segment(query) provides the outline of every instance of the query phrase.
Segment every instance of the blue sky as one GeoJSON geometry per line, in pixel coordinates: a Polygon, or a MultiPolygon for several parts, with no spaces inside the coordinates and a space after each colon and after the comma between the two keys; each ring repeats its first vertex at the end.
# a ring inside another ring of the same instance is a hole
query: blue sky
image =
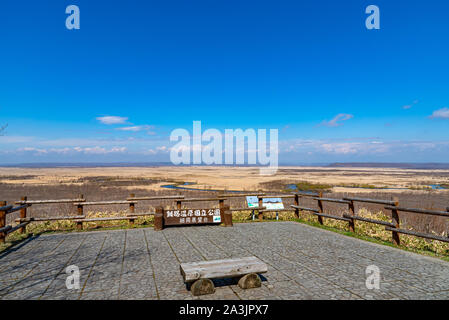
{"type": "Polygon", "coordinates": [[[204,128],[230,129],[243,128],[279,128],[280,163],[320,163],[345,161],[449,162],[449,1],[378,1],[250,1],[209,1],[83,1],[21,1],[3,0],[0,5],[0,125],[8,125],[0,139],[0,163],[107,161],[169,161],[170,131],[176,128],[192,129],[192,121],[201,120],[204,128]],[[67,30],[65,7],[71,4],[80,6],[81,24],[80,30],[67,30]],[[380,9],[380,30],[367,30],[365,7],[375,3],[380,9]]]}

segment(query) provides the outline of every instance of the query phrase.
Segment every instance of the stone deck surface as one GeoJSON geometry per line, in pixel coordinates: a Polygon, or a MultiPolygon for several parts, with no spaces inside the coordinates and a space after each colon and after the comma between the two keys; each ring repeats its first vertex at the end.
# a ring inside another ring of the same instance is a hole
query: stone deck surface
{"type": "Polygon", "coordinates": [[[294,222],[236,223],[232,228],[213,226],[178,227],[155,231],[149,228],[42,235],[28,240],[6,252],[0,253],[0,299],[7,299],[449,299],[449,263],[439,260],[363,241],[294,222]],[[268,265],[268,271],[264,276],[261,288],[241,290],[234,280],[216,280],[216,292],[212,295],[193,297],[186,288],[179,270],[179,263],[247,256],[256,256],[268,265]],[[66,267],[75,264],[80,269],[80,289],[66,289],[66,267]],[[376,265],[380,271],[380,289],[366,289],[366,270],[368,265],[376,265]]]}

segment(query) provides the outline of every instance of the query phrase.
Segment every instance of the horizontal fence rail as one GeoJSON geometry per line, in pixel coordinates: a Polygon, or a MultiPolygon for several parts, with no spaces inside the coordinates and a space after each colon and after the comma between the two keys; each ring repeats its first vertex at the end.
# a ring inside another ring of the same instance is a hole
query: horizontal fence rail
{"type": "Polygon", "coordinates": [[[449,208],[447,208],[447,211],[442,211],[428,210],[422,209],[408,208],[400,207],[386,206],[385,209],[394,210],[394,209],[398,211],[408,212],[415,213],[433,215],[449,217],[449,208]]]}
{"type": "Polygon", "coordinates": [[[345,197],[342,199],[345,200],[357,202],[369,203],[378,204],[391,205],[395,205],[395,201],[382,200],[376,199],[359,198],[345,197]]]}
{"type": "Polygon", "coordinates": [[[291,205],[292,208],[297,209],[304,211],[316,212],[320,212],[318,211],[320,210],[311,208],[295,205],[291,205]]]}
{"type": "Polygon", "coordinates": [[[183,195],[157,196],[138,196],[131,194],[124,200],[87,201],[82,194],[73,199],[35,200],[27,200],[27,196],[14,203],[18,206],[9,205],[4,201],[0,201],[0,242],[4,242],[7,235],[18,230],[22,233],[26,233],[26,227],[29,223],[51,221],[66,220],[73,221],[78,229],[82,229],[83,223],[120,220],[127,220],[131,226],[137,218],[142,217],[154,216],[156,212],[135,212],[135,205],[143,201],[173,201],[175,209],[182,209],[183,203],[198,202],[217,202],[219,207],[224,214],[232,215],[232,212],[241,211],[252,211],[253,217],[256,211],[260,222],[264,217],[264,213],[279,212],[294,211],[295,217],[299,218],[299,211],[308,212],[317,217],[319,223],[324,224],[323,218],[343,221],[347,222],[350,231],[355,232],[355,220],[385,226],[385,230],[392,232],[392,242],[397,245],[401,244],[399,234],[403,234],[445,242],[449,242],[449,237],[409,230],[400,227],[399,211],[434,216],[449,217],[449,207],[445,210],[432,210],[416,208],[401,207],[397,198],[389,200],[352,197],[344,197],[340,199],[323,197],[323,192],[308,192],[300,191],[294,193],[270,195],[262,192],[234,193],[224,193],[213,197],[201,198],[187,198],[183,195]],[[33,205],[42,205],[61,204],[70,202],[76,209],[76,215],[53,217],[27,217],[27,208],[33,205]],[[84,206],[95,206],[98,205],[128,205],[129,209],[125,216],[87,218],[84,212],[84,206]],[[367,203],[383,205],[383,209],[391,211],[391,221],[384,221],[363,217],[356,214],[355,207],[357,203],[367,203]],[[258,207],[239,207],[231,208],[224,202],[234,198],[256,196],[258,200],[258,207]],[[268,209],[262,201],[268,198],[293,199],[294,204],[282,209],[268,209]],[[348,212],[340,216],[326,212],[323,204],[327,202],[348,205],[348,212]],[[6,215],[20,211],[20,217],[15,219],[16,225],[6,225],[6,215]],[[299,204],[303,198],[317,202],[315,208],[299,204]]]}
{"type": "Polygon", "coordinates": [[[232,194],[219,194],[218,197],[229,198],[239,197],[254,196],[264,196],[267,194],[263,193],[234,193],[232,194]]]}
{"type": "Polygon", "coordinates": [[[293,211],[293,210],[286,208],[282,209],[262,209],[258,211],[260,212],[286,212],[293,211]]]}
{"type": "Polygon", "coordinates": [[[31,204],[26,204],[16,207],[14,207],[6,211],[7,214],[15,212],[26,208],[31,206],[31,204]]]}
{"type": "Polygon", "coordinates": [[[67,203],[71,203],[82,202],[86,200],[84,199],[81,198],[77,199],[67,199],[47,200],[27,200],[17,201],[16,204],[54,204],[67,203]]]}
{"type": "Polygon", "coordinates": [[[184,202],[189,202],[206,201],[213,201],[226,200],[226,198],[216,197],[214,198],[188,198],[180,199],[177,201],[184,202]]]}
{"type": "Polygon", "coordinates": [[[4,211],[6,212],[12,209],[14,207],[11,205],[5,205],[1,207],[0,206],[0,211],[4,211]]]}
{"type": "Polygon", "coordinates": [[[161,200],[180,199],[184,199],[184,196],[178,195],[176,196],[158,196],[140,197],[131,197],[127,198],[127,201],[136,201],[141,200],[139,201],[150,200],[161,200]]]}
{"type": "Polygon", "coordinates": [[[348,204],[351,202],[347,200],[336,199],[330,198],[315,198],[315,197],[311,199],[316,200],[327,202],[332,202],[337,203],[348,204]]]}
{"type": "Polygon", "coordinates": [[[18,218],[14,221],[19,222],[44,222],[49,221],[66,220],[70,220],[81,219],[85,217],[86,216],[60,216],[58,217],[51,217],[39,218],[35,217],[25,218],[18,218]]]}
{"type": "Polygon", "coordinates": [[[118,200],[116,201],[101,201],[83,202],[79,202],[73,203],[73,205],[80,206],[85,206],[98,205],[102,205],[121,204],[128,204],[133,203],[132,201],[122,200],[118,200]]]}
{"type": "Polygon", "coordinates": [[[259,196],[257,197],[263,199],[266,198],[293,198],[296,196],[293,194],[289,194],[287,195],[267,195],[259,196]]]}
{"type": "Polygon", "coordinates": [[[328,214],[321,213],[317,212],[313,212],[313,214],[318,216],[320,217],[324,217],[333,219],[346,221],[350,221],[350,219],[344,217],[328,214]]]}
{"type": "Polygon", "coordinates": [[[316,197],[320,195],[319,193],[311,192],[296,192],[295,195],[309,197],[316,197]]]}
{"type": "Polygon", "coordinates": [[[411,235],[424,238],[436,240],[449,243],[449,238],[447,237],[446,237],[435,235],[425,233],[417,232],[410,230],[402,229],[398,228],[386,227],[386,230],[394,232],[396,232],[411,235]]]}
{"type": "Polygon", "coordinates": [[[244,211],[259,210],[263,210],[267,208],[264,206],[260,207],[256,206],[258,207],[244,207],[238,208],[240,207],[234,208],[230,208],[230,211],[244,211]]]}
{"type": "Polygon", "coordinates": [[[394,227],[394,224],[386,221],[377,220],[363,217],[357,215],[353,215],[343,214],[343,217],[350,219],[353,219],[371,223],[376,224],[387,226],[394,227]]]}

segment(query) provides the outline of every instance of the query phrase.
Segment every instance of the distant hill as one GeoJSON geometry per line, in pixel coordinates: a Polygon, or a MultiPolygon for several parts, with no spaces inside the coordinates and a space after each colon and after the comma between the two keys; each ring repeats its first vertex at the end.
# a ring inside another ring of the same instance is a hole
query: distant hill
{"type": "Polygon", "coordinates": [[[327,166],[330,167],[344,167],[349,168],[347,167],[360,168],[389,168],[412,169],[449,169],[449,163],[388,163],[366,162],[356,162],[352,163],[348,162],[349,163],[332,163],[327,166]]]}
{"type": "MultiPolygon", "coordinates": [[[[414,169],[449,169],[449,163],[390,163],[368,162],[354,162],[340,163],[318,163],[282,164],[278,167],[288,166],[325,167],[350,168],[391,168],[414,169]]],[[[0,167],[38,168],[84,168],[107,167],[154,167],[173,166],[173,164],[169,162],[114,162],[110,163],[98,162],[84,163],[30,163],[8,164],[0,164],[0,167]]],[[[240,167],[257,166],[259,165],[218,165],[224,167],[240,167]]],[[[188,167],[192,165],[177,165],[188,167]]],[[[194,165],[197,166],[203,166],[207,167],[207,165],[194,165]]]]}

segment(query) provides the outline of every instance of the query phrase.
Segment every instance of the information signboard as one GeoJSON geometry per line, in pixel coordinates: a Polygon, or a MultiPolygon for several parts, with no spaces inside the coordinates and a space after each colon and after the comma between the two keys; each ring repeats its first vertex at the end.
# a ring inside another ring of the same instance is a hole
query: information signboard
{"type": "Polygon", "coordinates": [[[256,196],[246,196],[248,208],[257,207],[258,207],[258,197],[256,196]]]}
{"type": "Polygon", "coordinates": [[[263,201],[263,206],[268,210],[284,209],[284,206],[281,198],[264,198],[263,201]]]}
{"type": "Polygon", "coordinates": [[[181,225],[204,224],[221,224],[221,214],[220,209],[183,209],[181,210],[164,210],[164,225],[181,225]]]}

